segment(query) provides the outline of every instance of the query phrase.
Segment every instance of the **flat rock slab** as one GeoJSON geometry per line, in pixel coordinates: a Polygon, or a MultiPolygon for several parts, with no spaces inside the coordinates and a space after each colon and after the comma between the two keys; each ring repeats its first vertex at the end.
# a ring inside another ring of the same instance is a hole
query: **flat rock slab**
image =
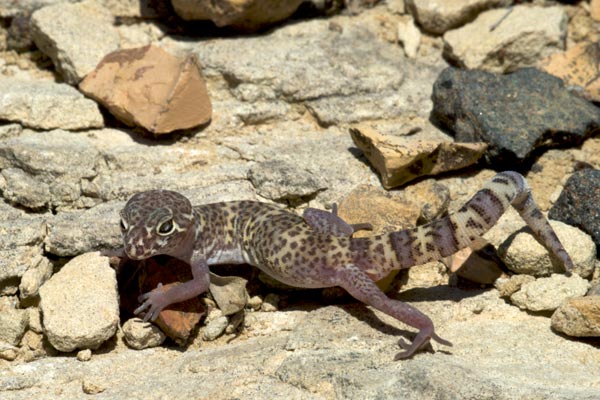
{"type": "Polygon", "coordinates": [[[138,125],[155,134],[165,134],[175,130],[191,128],[208,122],[211,118],[212,108],[197,56],[191,55],[184,59],[175,57],[157,46],[147,46],[139,48],[122,50],[111,53],[102,59],[96,69],[86,76],[79,86],[83,93],[97,100],[119,119],[128,125],[138,125]]]}
{"type": "Polygon", "coordinates": [[[600,217],[598,207],[598,199],[600,199],[600,171],[590,169],[586,169],[575,173],[568,179],[558,199],[549,212],[549,217],[577,227],[592,236],[597,248],[600,248],[600,217]]]}
{"type": "Polygon", "coordinates": [[[285,19],[291,15],[298,7],[302,2],[302,0],[290,0],[286,1],[274,0],[223,0],[216,2],[209,2],[198,0],[173,0],[172,4],[175,11],[182,18],[188,20],[212,20],[218,27],[229,26],[248,31],[253,31],[265,26],[285,19]]]}
{"type": "Polygon", "coordinates": [[[406,0],[405,3],[407,8],[422,28],[427,31],[436,34],[442,34],[448,30],[456,28],[476,18],[478,14],[487,9],[505,7],[512,4],[512,0],[406,0]]]}
{"type": "Polygon", "coordinates": [[[117,283],[115,273],[110,266],[106,257],[100,257],[98,253],[86,253],[71,260],[67,264],[40,288],[40,308],[43,315],[44,333],[52,346],[61,351],[68,352],[78,349],[95,349],[115,334],[119,321],[117,283]]]}
{"type": "Polygon", "coordinates": [[[97,104],[93,101],[84,97],[81,93],[69,85],[43,81],[24,81],[2,78],[0,82],[0,120],[17,122],[27,127],[42,130],[58,129],[73,130],[102,127],[104,122],[97,104]]]}
{"type": "Polygon", "coordinates": [[[600,101],[600,80],[598,80],[598,65],[600,62],[600,43],[595,42],[593,43],[581,43],[565,52],[554,54],[547,58],[541,61],[539,67],[549,73],[562,79],[566,85],[573,87],[577,90],[587,99],[591,101],[600,101]]]}
{"type": "Polygon", "coordinates": [[[564,49],[568,17],[563,8],[559,7],[531,7],[522,5],[514,6],[511,10],[499,9],[483,12],[471,23],[457,29],[449,31],[444,34],[444,55],[464,68],[473,69],[477,68],[499,73],[510,72],[519,68],[536,65],[539,60],[564,49]]]}
{"type": "Polygon", "coordinates": [[[358,127],[350,130],[354,142],[358,148],[362,150],[367,158],[379,173],[384,187],[390,189],[404,184],[419,177],[434,175],[466,167],[475,163],[484,153],[487,147],[486,143],[459,143],[412,140],[401,137],[383,135],[368,127],[358,127]]]}
{"type": "MultiPolygon", "coordinates": [[[[277,398],[300,399],[371,399],[394,398],[412,400],[428,398],[492,398],[500,400],[520,400],[526,398],[545,400],[596,400],[600,387],[596,370],[589,366],[600,364],[600,349],[589,344],[567,339],[551,331],[549,318],[530,316],[498,299],[496,291],[462,291],[455,288],[415,289],[413,305],[433,316],[438,332],[454,342],[453,348],[436,347],[436,353],[421,352],[411,360],[392,362],[398,337],[406,333],[393,319],[356,303],[341,306],[313,305],[269,313],[255,312],[246,317],[249,328],[233,340],[227,336],[212,342],[203,342],[200,348],[190,347],[184,351],[158,348],[139,351],[120,348],[105,354],[94,354],[89,362],[82,363],[71,357],[47,358],[20,365],[10,364],[0,370],[0,393],[5,400],[29,398],[55,398],[57,389],[63,398],[83,398],[82,380],[106,388],[100,396],[108,398],[129,398],[134,393],[146,393],[149,389],[155,398],[268,399],[277,398]]],[[[408,293],[398,298],[411,301],[408,293]]]]}
{"type": "Polygon", "coordinates": [[[439,124],[453,132],[458,142],[484,142],[490,145],[486,157],[488,162],[493,162],[496,168],[503,166],[513,168],[529,157],[534,150],[554,146],[579,144],[600,126],[600,110],[589,102],[569,92],[564,86],[561,80],[544,72],[531,68],[525,68],[508,75],[499,75],[477,70],[461,70],[450,67],[442,72],[435,83],[432,97],[434,104],[432,116],[439,124]]]}
{"type": "Polygon", "coordinates": [[[117,30],[113,25],[113,15],[97,1],[93,0],[87,0],[79,3],[60,3],[48,6],[36,11],[32,15],[30,24],[31,35],[37,47],[51,58],[58,72],[62,75],[66,82],[75,85],[96,67],[98,63],[105,55],[118,49],[120,38],[117,30]]]}

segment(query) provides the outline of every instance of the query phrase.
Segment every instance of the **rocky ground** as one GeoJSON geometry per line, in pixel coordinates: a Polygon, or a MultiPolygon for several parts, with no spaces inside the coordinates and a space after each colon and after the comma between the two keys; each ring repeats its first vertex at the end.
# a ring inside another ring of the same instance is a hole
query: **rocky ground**
{"type": "Polygon", "coordinates": [[[94,0],[0,0],[0,209],[0,398],[103,398],[330,399],[357,398],[600,399],[600,290],[597,250],[599,244],[600,140],[593,135],[600,126],[597,78],[600,2],[480,0],[292,1],[277,7],[269,1],[224,2],[221,11],[189,1],[166,2],[94,0]],[[208,297],[161,316],[158,327],[129,318],[139,287],[129,281],[152,282],[151,271],[179,268],[172,260],[148,261],[140,274],[136,265],[100,256],[96,250],[120,246],[119,211],[133,193],[154,187],[181,191],[195,203],[243,199],[275,202],[298,213],[307,207],[328,209],[337,202],[340,215],[350,222],[371,222],[377,234],[419,224],[456,210],[499,170],[514,168],[526,175],[537,201],[575,262],[576,275],[568,278],[529,233],[516,212],[510,210],[476,247],[448,259],[404,271],[382,283],[391,297],[411,303],[431,317],[440,336],[453,342],[453,348],[438,345],[407,360],[393,362],[398,340],[413,331],[392,318],[356,302],[337,290],[297,290],[285,288],[247,266],[217,269],[208,297]],[[194,86],[203,96],[161,98],[173,118],[150,118],[153,104],[139,105],[151,83],[142,81],[119,98],[120,88],[100,79],[98,63],[113,50],[134,58],[157,50],[138,50],[150,44],[201,68],[201,73],[163,73],[164,85],[194,86]],[[162,134],[184,117],[176,112],[202,110],[200,126],[162,134]],[[92,94],[91,76],[101,81],[103,94],[92,94]],[[262,8],[235,9],[233,3],[262,4],[262,8]]]}

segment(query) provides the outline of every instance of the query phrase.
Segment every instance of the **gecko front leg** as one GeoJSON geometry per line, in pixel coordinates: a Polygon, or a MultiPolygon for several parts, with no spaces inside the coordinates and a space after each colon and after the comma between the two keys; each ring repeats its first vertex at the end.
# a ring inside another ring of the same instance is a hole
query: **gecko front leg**
{"type": "Polygon", "coordinates": [[[208,290],[210,282],[209,270],[207,262],[204,256],[196,256],[190,261],[193,279],[176,285],[166,289],[159,283],[156,289],[138,296],[138,301],[142,303],[134,312],[135,315],[143,314],[143,320],[146,321],[150,320],[155,321],[160,312],[171,304],[181,302],[202,294],[208,290]]]}
{"type": "Polygon", "coordinates": [[[372,230],[373,226],[369,223],[349,224],[337,215],[337,204],[333,203],[331,212],[313,208],[308,208],[304,211],[303,216],[304,220],[315,230],[323,234],[330,234],[339,237],[350,237],[355,232],[359,230],[372,230]]]}

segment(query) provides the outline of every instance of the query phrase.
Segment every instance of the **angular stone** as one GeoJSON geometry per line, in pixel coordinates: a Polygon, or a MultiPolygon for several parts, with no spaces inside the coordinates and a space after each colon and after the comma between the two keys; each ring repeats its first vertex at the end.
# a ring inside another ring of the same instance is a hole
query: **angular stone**
{"type": "Polygon", "coordinates": [[[61,270],[52,276],[40,289],[40,306],[43,316],[44,333],[49,341],[57,350],[65,352],[86,348],[95,349],[115,334],[119,321],[119,317],[117,283],[114,270],[108,265],[108,258],[102,257],[97,253],[88,253],[76,257],[63,266],[61,270]]]}
{"type": "Polygon", "coordinates": [[[87,0],[75,4],[61,3],[42,8],[33,13],[30,24],[32,37],[38,48],[51,58],[55,66],[66,82],[75,85],[97,66],[103,57],[109,53],[119,48],[119,35],[113,24],[113,17],[108,10],[94,0],[87,0]]]}
{"type": "Polygon", "coordinates": [[[581,43],[565,52],[553,54],[540,62],[539,67],[549,73],[562,79],[567,85],[575,90],[588,100],[593,101],[600,101],[600,81],[597,79],[598,75],[597,67],[600,62],[600,43],[581,43]]]}
{"type": "Polygon", "coordinates": [[[487,9],[505,7],[512,4],[512,0],[405,0],[406,7],[424,30],[436,34],[442,34],[448,30],[456,28],[475,19],[478,14],[487,9]]]}
{"type": "Polygon", "coordinates": [[[45,251],[63,257],[71,256],[107,248],[116,248],[122,245],[121,235],[119,227],[119,212],[124,206],[124,202],[107,202],[87,210],[67,211],[60,212],[48,221],[48,232],[45,242],[45,251]]]}
{"type": "Polygon", "coordinates": [[[523,69],[508,75],[498,75],[476,70],[461,70],[454,68],[448,68],[443,71],[435,82],[432,97],[434,104],[432,119],[455,134],[455,139],[459,142],[484,142],[490,144],[485,158],[489,162],[493,162],[496,168],[512,168],[525,159],[536,149],[569,144],[574,145],[580,143],[596,129],[600,126],[600,110],[589,102],[569,92],[564,86],[561,80],[546,73],[532,68],[523,69]]]}
{"type": "Polygon", "coordinates": [[[600,217],[598,209],[598,201],[600,194],[600,171],[592,169],[586,169],[574,173],[567,181],[558,199],[548,213],[549,217],[577,227],[591,236],[597,248],[600,248],[600,217]]]}
{"type": "Polygon", "coordinates": [[[408,58],[416,58],[421,39],[421,32],[416,26],[413,19],[408,20],[403,22],[398,23],[397,33],[399,42],[403,44],[404,51],[408,58]]]}
{"type": "Polygon", "coordinates": [[[40,287],[51,277],[53,270],[53,266],[44,256],[37,265],[31,265],[23,275],[19,287],[19,295],[22,300],[30,299],[38,295],[40,287]]]}
{"type": "Polygon", "coordinates": [[[193,55],[184,60],[171,55],[159,47],[150,45],[139,48],[118,51],[105,56],[95,70],[86,76],[79,86],[85,94],[99,101],[115,116],[128,125],[138,125],[155,134],[164,134],[175,130],[191,128],[208,122],[211,118],[212,108],[197,56],[193,55]]]}
{"type": "Polygon", "coordinates": [[[277,201],[285,201],[296,200],[306,197],[314,196],[318,192],[326,189],[327,185],[324,179],[314,171],[297,167],[289,162],[281,160],[272,160],[258,163],[251,167],[248,173],[248,178],[257,190],[257,193],[266,198],[277,201]]]}
{"type": "Polygon", "coordinates": [[[133,318],[128,320],[123,324],[122,329],[125,341],[128,346],[134,349],[139,350],[160,346],[166,338],[163,332],[155,325],[149,322],[145,322],[139,318],[133,318]]]}
{"type": "Polygon", "coordinates": [[[451,262],[449,269],[461,277],[480,284],[493,284],[503,273],[501,268],[502,262],[493,247],[483,240],[479,239],[471,246],[463,249],[456,253],[450,256],[451,262]]]}
{"type": "Polygon", "coordinates": [[[508,297],[520,290],[523,285],[535,281],[535,277],[528,275],[519,274],[511,276],[510,278],[499,278],[494,284],[495,288],[499,291],[499,295],[502,297],[508,297]]]}
{"type": "Polygon", "coordinates": [[[352,138],[357,147],[362,150],[369,161],[379,173],[384,187],[390,189],[404,184],[419,177],[433,175],[466,167],[476,162],[485,152],[487,145],[483,143],[456,143],[446,142],[412,141],[408,142],[403,137],[386,136],[380,134],[371,128],[365,126],[351,129],[352,138]]]}
{"type": "Polygon", "coordinates": [[[12,203],[19,204],[30,209],[39,209],[47,206],[51,198],[50,190],[48,184],[38,181],[23,170],[16,168],[5,168],[0,172],[4,180],[0,182],[0,188],[2,188],[2,194],[4,198],[12,203]]]}
{"type": "Polygon", "coordinates": [[[507,9],[500,9],[483,12],[471,23],[461,28],[449,31],[444,34],[445,47],[444,52],[445,56],[458,63],[461,67],[471,69],[477,68],[493,72],[504,73],[514,71],[520,68],[537,65],[537,61],[564,49],[568,18],[566,13],[562,7],[531,7],[522,5],[513,7],[507,16],[507,9]]]}
{"type": "Polygon", "coordinates": [[[234,314],[244,309],[248,300],[248,295],[246,289],[247,280],[239,277],[232,276],[224,277],[211,273],[209,290],[212,296],[222,313],[226,316],[234,314]]]}
{"type": "Polygon", "coordinates": [[[553,314],[551,319],[553,328],[570,336],[583,337],[600,336],[600,296],[587,296],[585,297],[578,297],[569,299],[562,304],[553,314]]]}
{"type": "Polygon", "coordinates": [[[60,129],[73,130],[96,128],[103,126],[104,121],[97,104],[93,101],[84,97],[81,93],[69,85],[45,81],[23,81],[12,79],[0,78],[0,120],[18,122],[24,126],[40,130],[60,129]]]}
{"type": "Polygon", "coordinates": [[[590,286],[589,282],[575,274],[569,277],[562,275],[554,274],[549,277],[543,278],[539,278],[532,282],[523,284],[519,290],[510,296],[511,302],[520,308],[536,312],[543,311],[553,311],[559,307],[564,301],[570,298],[582,296],[585,294],[590,286]]]}
{"type": "Polygon", "coordinates": [[[302,0],[291,0],[287,1],[271,0],[220,0],[209,2],[198,0],[172,0],[172,4],[177,14],[182,18],[188,20],[212,20],[218,27],[227,26],[232,26],[239,29],[252,31],[285,19],[291,15],[298,7],[302,2],[302,0]]]}
{"type": "Polygon", "coordinates": [[[209,321],[204,327],[202,331],[202,336],[203,340],[208,341],[212,341],[216,339],[222,335],[225,331],[228,325],[229,321],[227,317],[223,315],[215,318],[209,321]]]}
{"type": "MultiPolygon", "coordinates": [[[[126,317],[133,316],[133,311],[140,306],[138,298],[141,294],[149,292],[157,288],[159,284],[163,284],[163,291],[171,287],[192,279],[190,265],[180,260],[166,256],[159,256],[140,261],[122,258],[117,269],[120,295],[120,308],[126,317]]],[[[206,312],[198,297],[181,302],[172,304],[162,311],[154,322],[166,335],[181,345],[185,345],[194,329],[206,312]]]]}
{"type": "Polygon", "coordinates": [[[0,313],[0,343],[4,342],[10,345],[15,346],[19,345],[21,339],[25,333],[28,325],[28,311],[21,309],[3,309],[0,313]]]}

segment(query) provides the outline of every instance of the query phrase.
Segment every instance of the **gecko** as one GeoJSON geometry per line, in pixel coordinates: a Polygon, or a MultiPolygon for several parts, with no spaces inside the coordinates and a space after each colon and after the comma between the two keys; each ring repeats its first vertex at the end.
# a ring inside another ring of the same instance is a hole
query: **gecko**
{"type": "Polygon", "coordinates": [[[517,172],[505,171],[494,176],[467,202],[455,212],[421,226],[369,237],[353,238],[355,230],[373,228],[368,224],[349,225],[334,213],[309,207],[302,216],[277,205],[254,201],[233,201],[194,206],[184,195],[168,190],[151,190],[133,194],[120,213],[123,242],[121,253],[136,261],[159,255],[168,255],[186,262],[191,266],[192,279],[167,289],[160,284],[152,291],[142,294],[138,300],[141,304],[133,313],[143,316],[145,321],[154,320],[165,307],[198,296],[209,289],[209,266],[216,264],[250,264],[288,285],[305,288],[341,287],[356,299],[381,311],[418,330],[411,343],[401,338],[398,343],[402,351],[395,355],[395,360],[408,358],[433,340],[445,346],[453,345],[436,333],[431,319],[412,305],[388,297],[375,283],[389,274],[392,270],[405,269],[449,256],[467,246],[492,227],[510,205],[516,209],[530,228],[535,237],[563,266],[569,276],[573,268],[573,263],[548,221],[535,203],[525,178],[517,172]]]}

